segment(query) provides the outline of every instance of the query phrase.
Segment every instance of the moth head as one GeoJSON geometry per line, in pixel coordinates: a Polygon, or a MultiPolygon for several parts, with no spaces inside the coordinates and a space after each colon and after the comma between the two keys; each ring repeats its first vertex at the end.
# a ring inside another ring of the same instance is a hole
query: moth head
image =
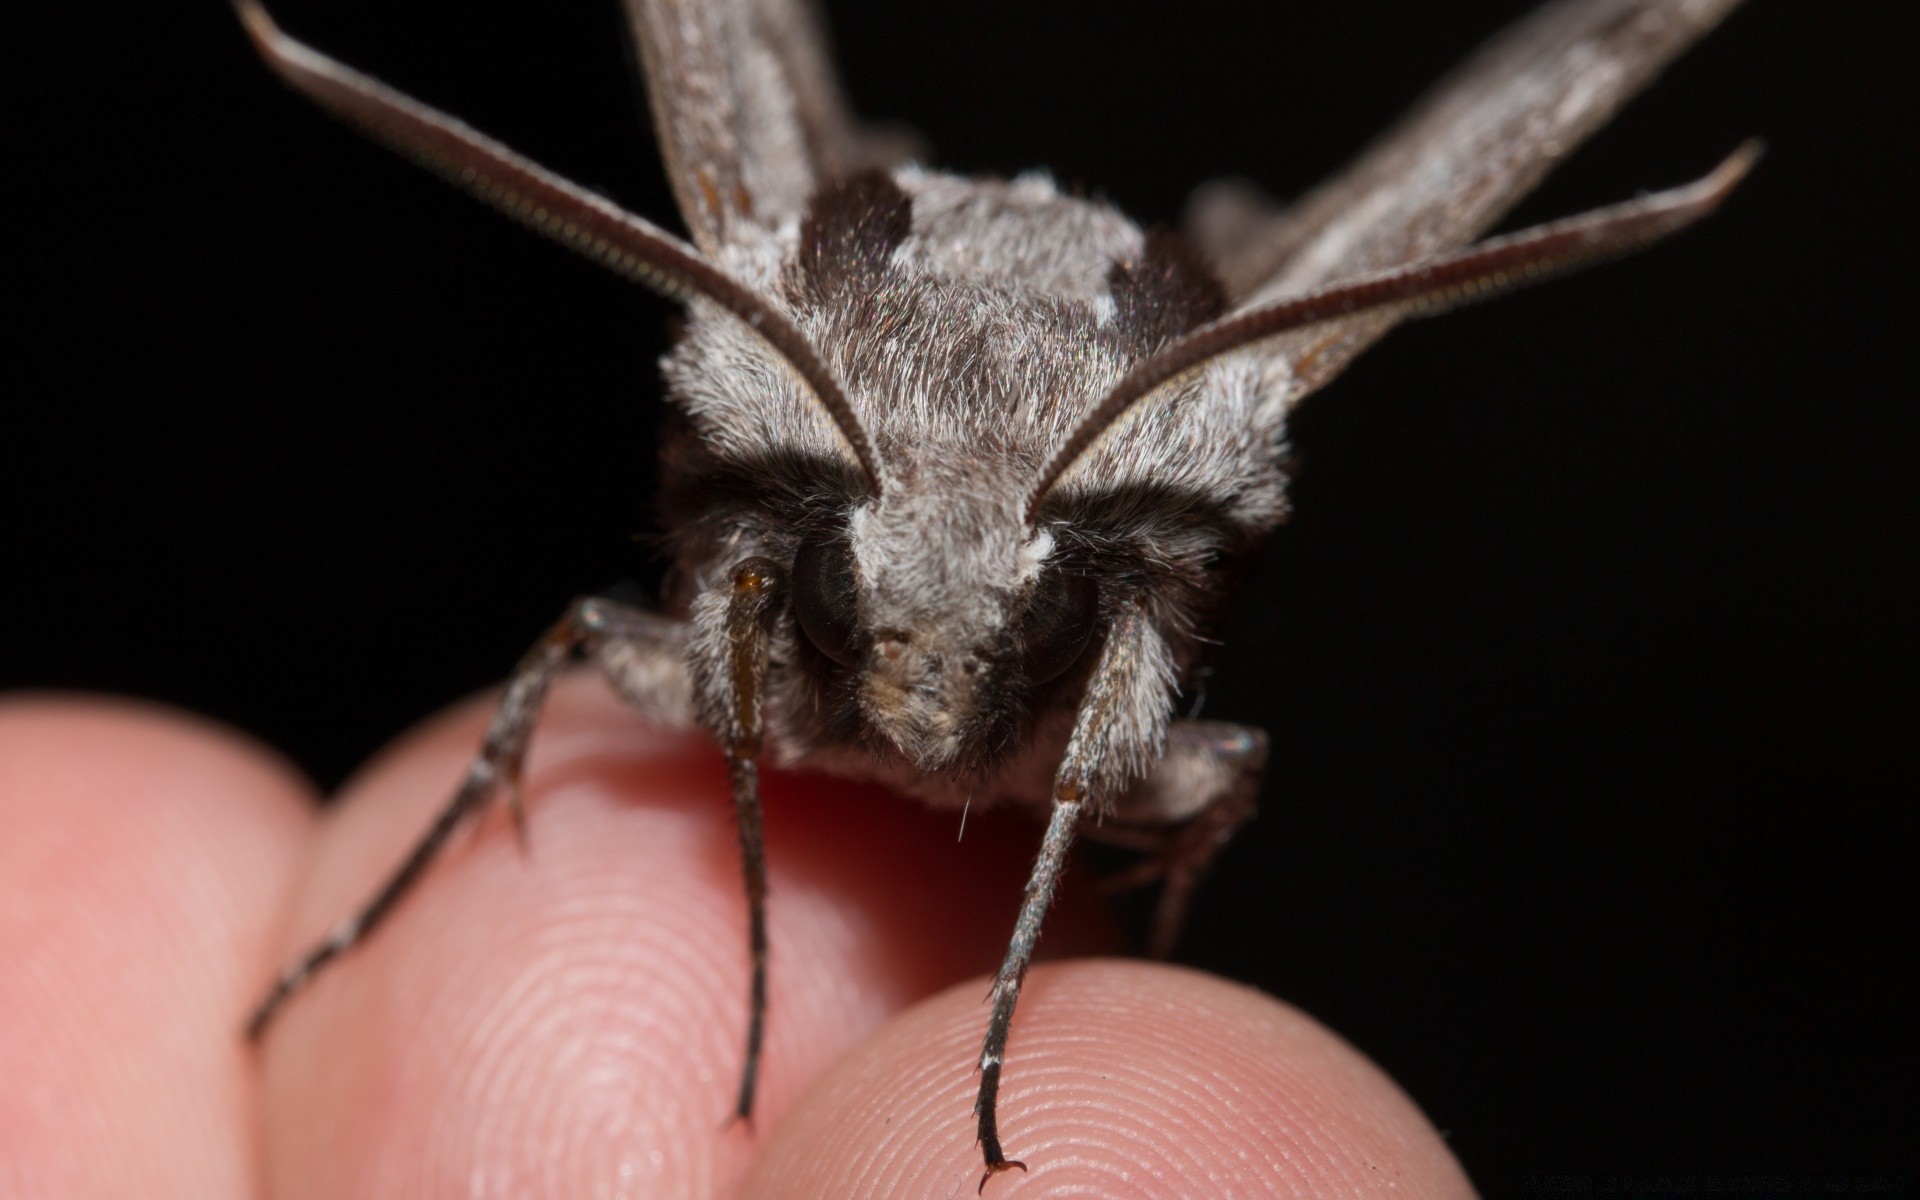
{"type": "Polygon", "coordinates": [[[1085,657],[1099,625],[1100,586],[1095,577],[1063,551],[1049,531],[1028,527],[1017,496],[981,488],[963,463],[923,462],[893,476],[884,499],[857,507],[845,524],[802,541],[794,555],[790,581],[794,620],[807,657],[857,715],[864,730],[924,771],[965,765],[1006,748],[1036,693],[1062,681],[1085,657]]]}

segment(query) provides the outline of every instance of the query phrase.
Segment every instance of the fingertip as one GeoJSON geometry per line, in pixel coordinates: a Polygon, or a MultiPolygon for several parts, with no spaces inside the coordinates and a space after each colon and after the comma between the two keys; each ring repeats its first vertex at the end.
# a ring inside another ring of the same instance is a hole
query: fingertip
{"type": "MultiPolygon", "coordinates": [[[[1005,1151],[1029,1169],[994,1175],[982,1190],[995,1200],[1058,1194],[1122,1194],[1143,1199],[1232,1196],[1307,1197],[1377,1191],[1397,1197],[1467,1197],[1473,1192],[1454,1159],[1419,1110],[1376,1066],[1310,1018],[1257,992],[1196,972],[1136,962],[1084,961],[1037,968],[1028,980],[1008,1051],[998,1110],[1005,1151]]],[[[983,1170],[972,1111],[979,1076],[974,1069],[985,1024],[984,984],[961,984],[900,1016],[842,1060],[797,1102],[756,1163],[743,1197],[899,1197],[971,1193],[983,1170]]]]}
{"type": "Polygon", "coordinates": [[[8,1131],[8,1166],[31,1194],[235,1197],[249,1193],[255,1172],[249,1072],[237,1030],[245,999],[267,954],[277,911],[312,824],[307,784],[285,763],[243,736],[207,721],[134,701],[68,696],[14,696],[0,702],[0,963],[0,1079],[0,1127],[8,1131]]]}

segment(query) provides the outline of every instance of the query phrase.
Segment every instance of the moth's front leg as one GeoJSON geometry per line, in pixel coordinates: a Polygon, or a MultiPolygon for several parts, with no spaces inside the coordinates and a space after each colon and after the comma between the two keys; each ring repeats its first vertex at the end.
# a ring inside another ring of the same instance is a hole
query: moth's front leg
{"type": "Polygon", "coordinates": [[[1221,849],[1254,814],[1268,753],[1268,738],[1262,730],[1220,722],[1187,720],[1170,725],[1165,755],[1086,835],[1091,839],[1142,851],[1148,857],[1136,866],[1104,882],[1110,890],[1120,890],[1161,880],[1162,887],[1149,937],[1149,954],[1157,959],[1169,956],[1184,926],[1193,891],[1221,849]]]}
{"type": "Polygon", "coordinates": [[[768,937],[766,919],[767,874],[757,760],[762,746],[764,691],[770,656],[770,622],[786,597],[786,573],[768,558],[750,557],[733,568],[723,597],[708,597],[697,607],[695,623],[718,621],[719,662],[697,662],[695,670],[706,675],[709,693],[718,682],[722,711],[708,714],[707,720],[727,755],[749,911],[749,946],[751,965],[748,1024],[743,1067],[733,1113],[734,1120],[750,1120],[755,1099],[767,1003],[768,937]]]}
{"type": "Polygon", "coordinates": [[[493,797],[503,792],[523,844],[527,835],[520,793],[521,773],[532,732],[549,688],[577,652],[589,651],[617,690],[644,715],[672,724],[686,724],[689,712],[684,655],[686,624],[608,600],[588,597],[577,601],[517,664],[475,757],[453,794],[405,858],[370,899],[315,946],[284,969],[247,1024],[247,1037],[257,1040],[283,1005],[339,956],[366,939],[422,877],[457,829],[479,813],[493,797]]]}
{"type": "Polygon", "coordinates": [[[1025,1165],[1005,1157],[997,1126],[997,1098],[1012,1016],[1036,944],[1075,835],[1084,819],[1121,792],[1161,741],[1166,727],[1172,669],[1169,653],[1143,605],[1128,604],[1111,626],[1089,682],[1052,787],[1050,816],[1040,852],[1026,888],[1016,927],[991,991],[992,1009],[979,1065],[981,1080],[977,1097],[978,1137],[987,1169],[980,1187],[995,1173],[1025,1165]]]}

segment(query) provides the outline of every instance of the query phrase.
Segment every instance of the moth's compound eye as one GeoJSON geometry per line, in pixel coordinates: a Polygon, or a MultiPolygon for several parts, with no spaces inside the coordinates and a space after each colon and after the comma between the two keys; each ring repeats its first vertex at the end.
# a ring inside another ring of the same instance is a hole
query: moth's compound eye
{"type": "Polygon", "coordinates": [[[857,661],[853,646],[857,633],[855,562],[850,548],[842,539],[812,541],[804,544],[795,557],[792,574],[792,593],[796,620],[810,642],[830,659],[850,667],[857,661]]]}
{"type": "Polygon", "coordinates": [[[1097,586],[1089,576],[1071,572],[1056,564],[1044,570],[1019,627],[1024,672],[1029,684],[1045,683],[1061,675],[1081,657],[1094,629],[1098,596],[1097,586]]]}

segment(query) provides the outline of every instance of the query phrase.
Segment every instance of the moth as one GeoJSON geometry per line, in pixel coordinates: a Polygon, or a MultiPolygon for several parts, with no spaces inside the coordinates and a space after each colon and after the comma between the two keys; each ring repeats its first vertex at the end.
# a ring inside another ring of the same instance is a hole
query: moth
{"type": "Polygon", "coordinates": [[[670,181],[691,243],[534,164],[480,133],[290,39],[254,0],[236,0],[239,15],[264,61],[297,91],[524,223],[687,307],[687,325],[663,366],[677,418],[665,434],[662,510],[669,525],[673,581],[659,612],[600,598],[578,599],[514,670],[478,754],[431,826],[374,897],[280,975],[247,1027],[257,1039],[287,1000],[387,919],[455,831],[498,798],[524,833],[519,774],[543,695],[568,662],[584,655],[643,717],[706,728],[727,755],[749,906],[750,1011],[734,1115],[752,1113],[767,1002],[766,874],[757,773],[762,758],[885,783],[936,807],[995,802],[1033,810],[1046,829],[990,999],[975,1112],[986,1180],[1009,1167],[996,1103],[1011,1021],[1043,921],[1076,836],[1104,839],[1144,853],[1136,879],[1162,881],[1150,949],[1168,952],[1197,882],[1223,843],[1252,815],[1267,748],[1259,730],[1174,717],[1175,696],[1201,666],[1230,572],[1285,517],[1286,416],[1396,323],[1644,247],[1712,213],[1750,169],[1759,151],[1745,144],[1698,182],[1476,243],[1548,170],[1740,0],[1556,0],[1500,35],[1344,172],[1285,209],[1221,186],[1201,192],[1182,232],[1148,232],[1106,204],[1065,194],[1044,174],[968,179],[917,162],[912,139],[857,121],[838,86],[823,31],[805,0],[625,0],[670,181]]]}

